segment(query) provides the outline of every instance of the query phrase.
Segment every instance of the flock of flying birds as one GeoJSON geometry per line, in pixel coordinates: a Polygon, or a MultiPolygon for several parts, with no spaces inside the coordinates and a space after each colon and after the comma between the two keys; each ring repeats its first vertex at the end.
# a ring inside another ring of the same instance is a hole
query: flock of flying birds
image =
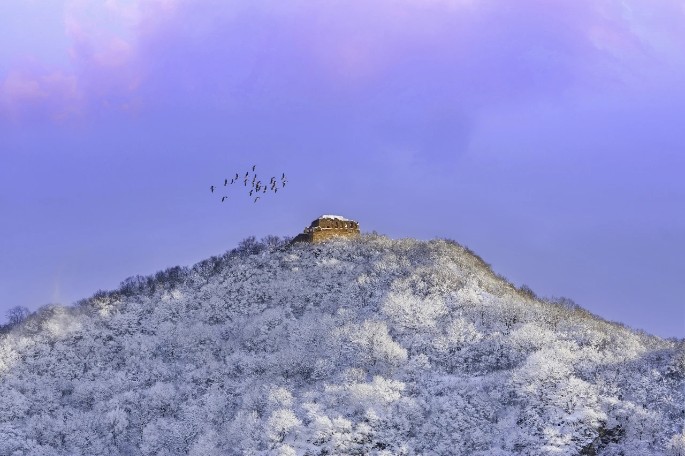
{"type": "MultiPolygon", "coordinates": [[[[229,185],[233,185],[242,181],[244,187],[248,187],[248,182],[251,182],[248,194],[250,197],[254,197],[253,203],[256,203],[267,191],[276,194],[281,189],[285,188],[287,181],[285,173],[283,172],[279,182],[275,176],[271,177],[268,183],[265,183],[259,180],[256,171],[256,165],[252,165],[252,176],[248,170],[243,177],[237,172],[233,178],[224,180],[223,187],[228,187],[229,185]]],[[[221,187],[211,185],[209,190],[213,193],[221,187]]],[[[230,196],[224,195],[220,197],[222,203],[230,196]]]]}

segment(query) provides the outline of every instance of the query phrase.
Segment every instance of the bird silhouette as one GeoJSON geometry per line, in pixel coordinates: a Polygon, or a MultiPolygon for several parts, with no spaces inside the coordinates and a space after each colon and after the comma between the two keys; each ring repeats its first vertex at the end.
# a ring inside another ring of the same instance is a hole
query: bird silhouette
{"type": "MultiPolygon", "coordinates": [[[[268,192],[278,193],[279,188],[278,184],[279,180],[276,175],[269,178],[268,185],[260,180],[256,172],[256,164],[251,166],[251,171],[248,170],[243,177],[243,184],[246,187],[252,173],[251,186],[248,192],[249,197],[254,197],[253,203],[255,203],[261,198],[260,193],[265,195],[268,192]]],[[[224,180],[223,186],[236,183],[240,180],[241,174],[236,172],[234,177],[230,179],[226,178],[224,180]]],[[[285,188],[287,181],[286,174],[282,171],[280,181],[281,185],[280,189],[285,188]]],[[[229,197],[229,195],[222,195],[220,199],[223,204],[229,197]]],[[[213,194],[218,187],[214,185],[210,185],[210,190],[213,194]]]]}

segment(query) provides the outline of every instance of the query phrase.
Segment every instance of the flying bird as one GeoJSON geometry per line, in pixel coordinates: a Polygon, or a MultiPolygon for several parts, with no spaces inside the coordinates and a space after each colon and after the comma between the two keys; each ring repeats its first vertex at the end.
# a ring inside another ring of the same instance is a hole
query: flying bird
{"type": "MultiPolygon", "coordinates": [[[[251,188],[248,193],[250,197],[254,197],[253,202],[256,203],[261,197],[258,193],[266,194],[268,190],[274,193],[277,193],[279,189],[278,185],[279,181],[276,176],[271,176],[269,179],[268,184],[262,182],[258,177],[256,170],[256,165],[251,165],[251,171],[246,172],[243,179],[244,186],[246,187],[252,170],[251,188]]],[[[240,180],[241,173],[235,173],[235,176],[229,180],[228,178],[224,178],[224,186],[232,185],[240,180]]],[[[285,187],[287,182],[286,175],[283,171],[281,174],[281,188],[285,187]]],[[[223,204],[229,197],[229,195],[224,195],[220,197],[223,204]]],[[[215,185],[210,185],[210,190],[213,194],[217,188],[215,185]]]]}

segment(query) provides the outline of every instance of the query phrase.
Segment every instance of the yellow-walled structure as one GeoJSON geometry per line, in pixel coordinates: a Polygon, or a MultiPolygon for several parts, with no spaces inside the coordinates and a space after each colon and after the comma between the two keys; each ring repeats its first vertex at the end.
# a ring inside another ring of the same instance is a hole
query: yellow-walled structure
{"type": "Polygon", "coordinates": [[[316,219],[301,233],[293,239],[293,242],[310,242],[314,243],[319,242],[336,237],[356,237],[360,235],[359,225],[356,221],[350,220],[338,215],[322,215],[316,219]]]}

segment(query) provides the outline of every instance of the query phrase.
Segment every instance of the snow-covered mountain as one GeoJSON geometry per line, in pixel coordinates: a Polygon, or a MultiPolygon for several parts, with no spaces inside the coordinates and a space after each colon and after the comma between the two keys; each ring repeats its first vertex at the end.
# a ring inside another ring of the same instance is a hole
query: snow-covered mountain
{"type": "Polygon", "coordinates": [[[99,293],[73,307],[45,307],[0,337],[0,455],[241,455],[245,454],[360,455],[685,455],[685,342],[665,340],[599,319],[566,300],[539,300],[529,289],[516,289],[473,253],[451,241],[392,240],[378,235],[363,235],[360,239],[288,246],[276,238],[243,241],[238,248],[188,268],[175,267],[151,277],[128,278],[117,291],[99,293]]]}

